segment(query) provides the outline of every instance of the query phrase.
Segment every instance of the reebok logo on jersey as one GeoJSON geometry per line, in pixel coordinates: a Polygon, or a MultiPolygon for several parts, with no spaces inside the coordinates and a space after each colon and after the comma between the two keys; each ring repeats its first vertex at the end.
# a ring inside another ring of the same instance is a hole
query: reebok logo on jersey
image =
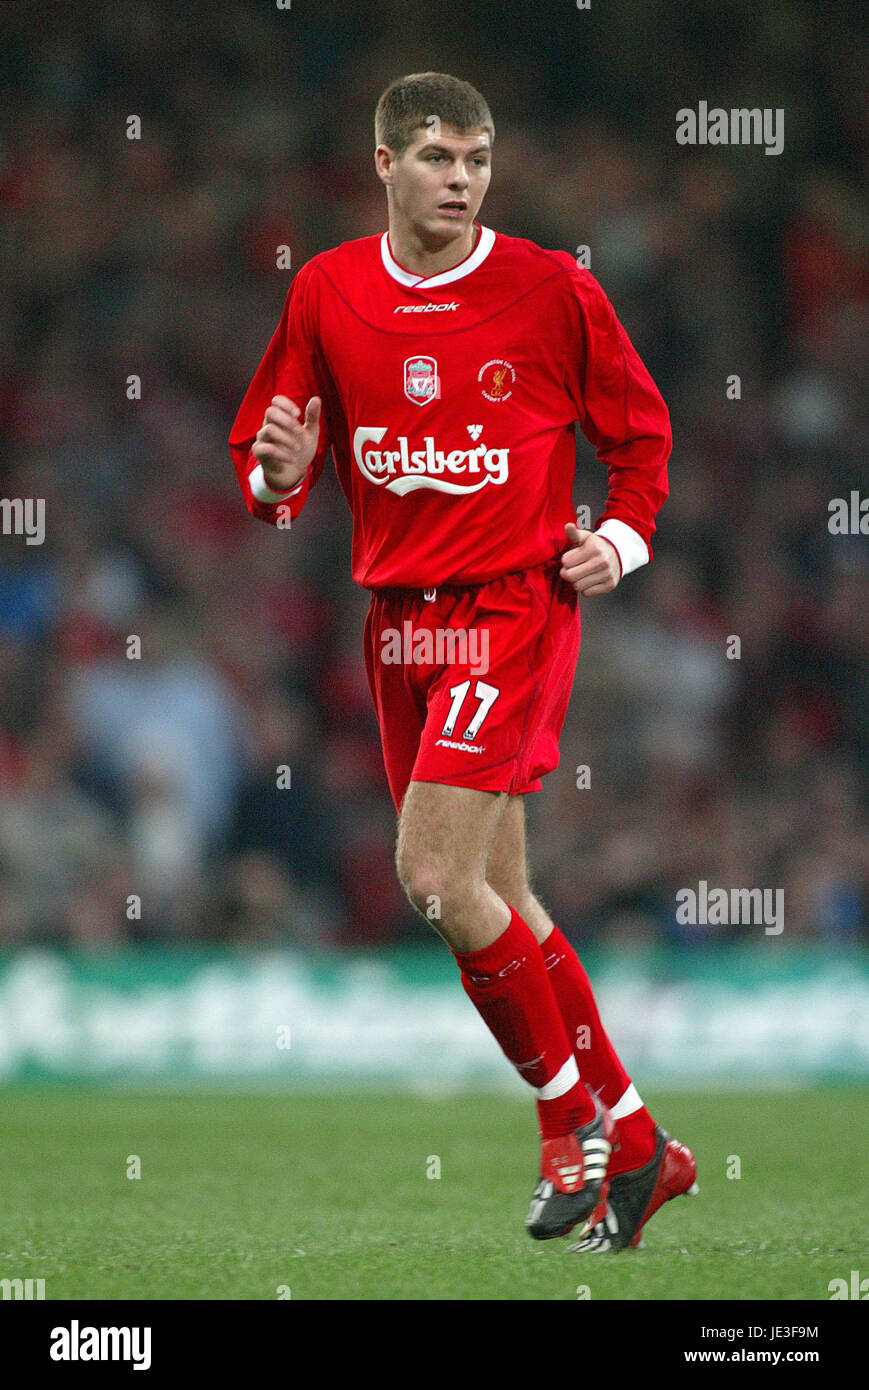
{"type": "Polygon", "coordinates": [[[399,305],[394,308],[394,314],[403,313],[425,313],[454,311],[462,306],[457,302],[437,303],[407,305],[399,305]]]}
{"type": "Polygon", "coordinates": [[[435,746],[476,753],[481,753],[485,751],[485,745],[477,745],[471,744],[465,741],[455,741],[442,738],[437,738],[435,746]]]}
{"type": "Polygon", "coordinates": [[[443,450],[436,448],[433,436],[424,436],[424,448],[411,450],[407,436],[399,436],[394,449],[368,449],[367,444],[379,444],[387,433],[386,427],[356,427],[353,438],[354,458],[363,476],[373,483],[385,486],[386,490],[401,495],[424,487],[456,495],[478,491],[490,482],[499,485],[507,481],[509,470],[509,448],[488,448],[483,443],[472,449],[443,450]],[[444,473],[469,480],[461,482],[451,481],[444,473]]]}

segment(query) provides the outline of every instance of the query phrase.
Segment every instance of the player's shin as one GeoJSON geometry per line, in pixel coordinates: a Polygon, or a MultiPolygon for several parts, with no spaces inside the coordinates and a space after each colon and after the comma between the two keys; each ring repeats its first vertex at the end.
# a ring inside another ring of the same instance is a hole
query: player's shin
{"type": "Polygon", "coordinates": [[[524,920],[511,907],[511,921],[506,931],[491,945],[473,952],[455,953],[462,972],[462,984],[489,1029],[520,1075],[536,1090],[539,1121],[544,1140],[569,1134],[594,1116],[594,1104],[580,1076],[549,979],[540,946],[524,920]]]}
{"type": "Polygon", "coordinates": [[[608,1170],[609,1176],[637,1168],[648,1162],[654,1153],[656,1140],[655,1124],[614,1049],[602,1025],[590,980],[572,947],[556,925],[540,947],[565,1029],[586,1081],[609,1109],[616,1124],[616,1142],[608,1170]]]}

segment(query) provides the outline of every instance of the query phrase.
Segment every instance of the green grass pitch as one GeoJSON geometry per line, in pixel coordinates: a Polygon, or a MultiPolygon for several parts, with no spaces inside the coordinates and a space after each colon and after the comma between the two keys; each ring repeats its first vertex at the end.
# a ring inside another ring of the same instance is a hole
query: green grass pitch
{"type": "Polygon", "coordinates": [[[537,1142],[533,1104],[509,1096],[458,1094],[435,1099],[370,1091],[266,1094],[15,1088],[0,1091],[0,1278],[45,1278],[45,1299],[122,1299],[575,1300],[583,1285],[593,1300],[698,1299],[829,1300],[828,1282],[865,1266],[865,1144],[868,1091],[835,1088],[773,1093],[649,1093],[650,1109],[670,1131],[698,1155],[700,1196],[672,1201],[648,1224],[643,1251],[592,1257],[569,1254],[567,1239],[534,1244],[524,1233],[523,1221],[536,1177],[537,1142]],[[141,1177],[126,1176],[134,1155],[140,1160],[141,1177]]]}

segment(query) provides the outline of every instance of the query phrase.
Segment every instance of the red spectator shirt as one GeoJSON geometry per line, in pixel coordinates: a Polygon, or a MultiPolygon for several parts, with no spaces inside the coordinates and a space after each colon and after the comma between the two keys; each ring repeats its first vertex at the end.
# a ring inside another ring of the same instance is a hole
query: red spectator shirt
{"type": "Polygon", "coordinates": [[[568,255],[478,225],[476,246],[464,262],[427,278],[407,272],[393,259],[387,233],[345,242],[305,263],[292,282],[278,326],[240,408],[228,441],[246,503],[253,515],[274,524],[287,508],[292,519],[299,515],[330,451],[353,518],[352,575],[365,588],[477,584],[552,560],[566,550],[565,522],[576,520],[572,501],[576,420],[608,468],[608,499],[595,528],[614,544],[625,573],[648,561],[655,515],[665,499],[671,438],[667,407],[598,283],[568,255]],[[250,449],[275,394],[288,395],[303,412],[311,395],[323,398],[318,450],[304,478],[289,495],[273,493],[250,449]]]}

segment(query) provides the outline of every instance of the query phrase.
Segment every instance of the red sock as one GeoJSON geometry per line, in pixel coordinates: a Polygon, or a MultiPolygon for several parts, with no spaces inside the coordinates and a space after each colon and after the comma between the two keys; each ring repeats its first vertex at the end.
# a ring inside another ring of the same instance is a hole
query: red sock
{"type": "Polygon", "coordinates": [[[580,1077],[538,942],[524,920],[511,908],[511,922],[505,932],[491,945],[475,952],[455,953],[462,972],[462,982],[466,992],[509,1060],[538,1094],[537,1106],[542,1138],[563,1137],[594,1116],[594,1103],[580,1077]]]}
{"type": "Polygon", "coordinates": [[[556,926],[541,948],[550,981],[571,1046],[580,1060],[583,1077],[614,1114],[617,1140],[608,1169],[609,1176],[641,1166],[652,1158],[655,1146],[655,1122],[643,1104],[602,1026],[590,981],[572,946],[556,926]]]}

